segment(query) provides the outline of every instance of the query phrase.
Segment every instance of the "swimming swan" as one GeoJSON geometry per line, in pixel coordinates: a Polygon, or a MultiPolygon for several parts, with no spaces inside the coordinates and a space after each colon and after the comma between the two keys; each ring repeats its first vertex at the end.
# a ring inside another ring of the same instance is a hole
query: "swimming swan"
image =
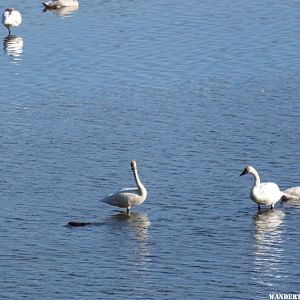
{"type": "Polygon", "coordinates": [[[22,21],[22,18],[20,12],[13,8],[6,8],[2,15],[2,24],[8,29],[9,33],[10,36],[11,34],[10,28],[12,27],[16,27],[20,25],[22,21]]]}
{"type": "Polygon", "coordinates": [[[288,189],[283,192],[284,194],[282,198],[283,201],[294,200],[300,200],[300,187],[293,187],[288,189]]]}
{"type": "Polygon", "coordinates": [[[43,4],[45,8],[50,9],[56,9],[64,7],[78,7],[79,5],[78,1],[76,0],[50,0],[50,1],[42,3],[43,4]]]}
{"type": "Polygon", "coordinates": [[[142,204],[145,200],[147,196],[147,191],[141,182],[138,175],[136,161],[132,160],[131,162],[131,166],[136,184],[137,188],[128,188],[122,189],[118,192],[113,194],[110,194],[103,199],[102,198],[102,202],[107,203],[113,206],[116,206],[121,208],[125,208],[127,209],[127,213],[129,213],[131,207],[134,206],[142,204]]]}
{"type": "Polygon", "coordinates": [[[250,198],[258,205],[258,209],[260,209],[260,205],[271,205],[272,210],[274,206],[276,202],[277,202],[281,199],[284,194],[285,193],[281,192],[277,184],[271,182],[263,183],[260,182],[260,178],[257,171],[251,166],[247,166],[240,175],[241,176],[246,174],[250,174],[253,175],[254,179],[254,184],[250,192],[250,198]]]}

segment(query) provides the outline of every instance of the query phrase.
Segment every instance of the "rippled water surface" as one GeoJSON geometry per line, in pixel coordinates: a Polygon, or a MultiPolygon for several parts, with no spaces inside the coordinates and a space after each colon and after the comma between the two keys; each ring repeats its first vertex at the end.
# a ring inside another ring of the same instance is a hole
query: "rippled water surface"
{"type": "Polygon", "coordinates": [[[41,4],[35,1],[10,1],[0,4],[1,11],[11,6],[20,10],[24,19],[21,26],[12,30],[13,36],[7,37],[7,28],[0,26],[3,45],[0,55],[0,152],[0,240],[0,299],[269,299],[269,293],[300,293],[299,278],[300,202],[278,203],[273,211],[266,209],[258,214],[256,206],[248,197],[253,178],[238,176],[246,164],[256,166],[263,181],[274,181],[283,189],[300,185],[299,145],[300,81],[299,35],[300,5],[298,1],[195,1],[127,1],[81,1],[78,11],[43,11],[41,4]],[[148,190],[148,199],[128,216],[119,210],[99,202],[106,194],[134,184],[130,168],[131,158],[137,161],[141,179],[148,190]],[[91,222],[88,227],[67,227],[69,221],[91,222]]]}

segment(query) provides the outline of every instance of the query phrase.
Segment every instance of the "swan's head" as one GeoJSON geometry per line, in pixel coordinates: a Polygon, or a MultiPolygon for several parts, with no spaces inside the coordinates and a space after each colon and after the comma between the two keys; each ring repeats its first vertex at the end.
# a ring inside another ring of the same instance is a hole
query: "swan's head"
{"type": "Polygon", "coordinates": [[[11,15],[11,13],[15,10],[12,8],[6,8],[4,12],[3,11],[3,15],[2,18],[6,18],[11,15]]]}
{"type": "Polygon", "coordinates": [[[246,174],[250,174],[248,173],[253,174],[256,172],[254,168],[252,166],[249,166],[245,167],[245,168],[240,175],[241,176],[245,175],[246,174]]]}
{"type": "Polygon", "coordinates": [[[14,8],[6,8],[4,12],[4,13],[7,12],[9,16],[11,14],[13,14],[11,13],[17,10],[14,8]]]}
{"type": "Polygon", "coordinates": [[[132,170],[136,169],[136,162],[137,161],[133,160],[131,162],[131,168],[132,170]]]}

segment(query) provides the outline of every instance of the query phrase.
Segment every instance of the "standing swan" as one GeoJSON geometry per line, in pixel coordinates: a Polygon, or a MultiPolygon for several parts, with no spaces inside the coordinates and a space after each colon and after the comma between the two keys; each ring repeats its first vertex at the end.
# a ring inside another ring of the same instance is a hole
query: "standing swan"
{"type": "Polygon", "coordinates": [[[10,36],[11,34],[10,28],[12,27],[16,27],[20,25],[22,21],[22,18],[20,12],[13,8],[6,8],[2,15],[2,24],[8,29],[9,33],[10,36]]]}
{"type": "Polygon", "coordinates": [[[254,178],[254,184],[250,192],[250,198],[258,205],[258,209],[260,209],[260,205],[271,205],[271,209],[273,209],[275,203],[279,201],[284,194],[285,193],[281,192],[277,184],[271,182],[263,183],[260,182],[260,178],[256,170],[251,166],[247,166],[240,175],[241,176],[247,174],[252,174],[254,178]]]}
{"type": "Polygon", "coordinates": [[[127,209],[127,213],[129,213],[131,206],[134,206],[142,204],[145,200],[147,196],[147,191],[141,182],[138,175],[137,169],[137,165],[135,160],[131,160],[131,166],[136,184],[137,188],[128,188],[122,189],[118,192],[113,194],[110,194],[103,199],[102,198],[102,202],[108,203],[108,204],[122,208],[126,208],[127,209]]]}

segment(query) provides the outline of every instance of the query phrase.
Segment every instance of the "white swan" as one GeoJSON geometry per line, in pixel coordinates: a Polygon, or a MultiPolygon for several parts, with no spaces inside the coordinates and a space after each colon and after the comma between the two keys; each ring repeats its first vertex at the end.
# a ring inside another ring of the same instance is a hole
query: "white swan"
{"type": "Polygon", "coordinates": [[[50,0],[50,1],[42,3],[43,4],[45,8],[50,9],[56,9],[64,7],[77,7],[78,9],[79,3],[77,0],[50,0]]]}
{"type": "Polygon", "coordinates": [[[22,18],[20,12],[13,8],[6,8],[2,15],[2,24],[8,29],[9,33],[9,36],[11,33],[10,28],[12,27],[16,27],[20,25],[22,21],[22,18]]]}
{"type": "Polygon", "coordinates": [[[283,201],[294,200],[300,200],[300,187],[293,187],[288,189],[283,192],[284,194],[282,198],[283,201]]]}
{"type": "Polygon", "coordinates": [[[257,171],[251,166],[247,166],[240,175],[241,176],[247,174],[252,174],[254,177],[254,184],[250,192],[250,198],[258,205],[258,209],[260,209],[260,205],[271,205],[272,210],[274,206],[276,202],[277,202],[281,199],[284,194],[285,193],[281,192],[277,184],[271,182],[263,183],[260,182],[260,178],[257,171]]]}
{"type": "Polygon", "coordinates": [[[142,204],[145,200],[147,196],[147,191],[141,182],[138,175],[136,161],[132,160],[131,162],[131,166],[136,184],[137,188],[127,188],[123,189],[116,193],[112,194],[110,194],[103,199],[102,198],[102,202],[108,203],[108,204],[122,208],[126,208],[127,209],[127,213],[129,213],[131,207],[134,206],[142,204]]]}

